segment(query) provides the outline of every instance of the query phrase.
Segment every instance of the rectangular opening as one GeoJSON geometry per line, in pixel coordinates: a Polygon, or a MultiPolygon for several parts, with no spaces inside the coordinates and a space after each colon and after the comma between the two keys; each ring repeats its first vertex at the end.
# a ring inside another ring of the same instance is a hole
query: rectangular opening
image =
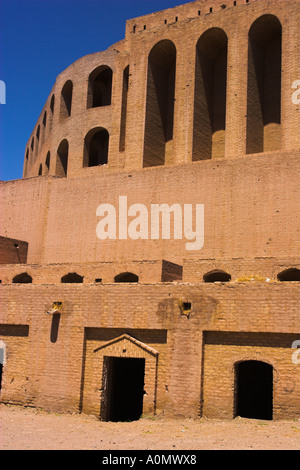
{"type": "Polygon", "coordinates": [[[103,373],[104,393],[104,402],[106,405],[106,410],[103,410],[106,416],[101,416],[107,421],[121,422],[128,421],[133,421],[137,420],[141,417],[143,410],[144,382],[145,370],[145,359],[139,358],[104,357],[103,373]]]}

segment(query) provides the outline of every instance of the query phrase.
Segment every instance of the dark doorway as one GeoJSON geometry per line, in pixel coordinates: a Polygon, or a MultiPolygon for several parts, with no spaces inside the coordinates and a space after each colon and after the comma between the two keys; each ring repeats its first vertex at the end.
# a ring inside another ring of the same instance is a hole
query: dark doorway
{"type": "Polygon", "coordinates": [[[266,363],[253,360],[254,361],[247,361],[237,364],[236,369],[236,415],[241,417],[253,419],[272,420],[273,418],[273,367],[266,363]]]}
{"type": "Polygon", "coordinates": [[[132,421],[137,420],[141,417],[143,409],[144,382],[145,366],[145,359],[133,358],[126,358],[106,357],[107,377],[107,387],[106,391],[108,404],[106,416],[106,421],[132,421]]]}
{"type": "Polygon", "coordinates": [[[3,368],[3,364],[1,362],[0,365],[0,394],[1,396],[2,381],[3,368]]]}

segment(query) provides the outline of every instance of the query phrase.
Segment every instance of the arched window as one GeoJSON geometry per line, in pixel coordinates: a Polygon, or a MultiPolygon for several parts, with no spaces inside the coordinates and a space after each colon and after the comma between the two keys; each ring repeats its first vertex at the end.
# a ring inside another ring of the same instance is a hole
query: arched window
{"type": "Polygon", "coordinates": [[[102,65],[96,69],[90,74],[89,79],[88,99],[87,106],[89,108],[99,107],[111,105],[112,83],[113,72],[110,67],[102,65]]]}
{"type": "Polygon", "coordinates": [[[68,273],[68,274],[62,277],[61,279],[61,283],[83,283],[83,276],[81,276],[76,273],[68,273]]]}
{"type": "Polygon", "coordinates": [[[54,113],[55,97],[55,95],[52,95],[50,103],[50,110],[52,114],[54,113]]]}
{"type": "Polygon", "coordinates": [[[42,168],[43,170],[42,164],[40,164],[39,169],[38,175],[41,176],[42,174],[42,168]]]}
{"type": "Polygon", "coordinates": [[[139,281],[139,277],[136,275],[132,273],[128,272],[125,272],[115,276],[114,281],[116,283],[138,283],[139,281]]]}
{"type": "Polygon", "coordinates": [[[144,145],[143,166],[148,167],[163,165],[167,162],[172,160],[173,150],[173,134],[174,112],[175,87],[176,65],[176,49],[174,43],[169,40],[162,40],[153,47],[148,58],[147,89],[145,127],[144,145]]]}
{"type": "Polygon", "coordinates": [[[61,94],[61,104],[60,115],[60,119],[63,120],[71,115],[72,101],[73,88],[73,84],[72,81],[68,80],[62,89],[61,94]]]}
{"type": "Polygon", "coordinates": [[[300,270],[296,268],[291,268],[287,269],[278,274],[277,279],[282,282],[300,282],[300,270]]]}
{"type": "Polygon", "coordinates": [[[107,130],[103,128],[94,128],[86,135],[84,145],[84,150],[83,167],[89,167],[107,164],[108,162],[109,136],[109,134],[107,130]]]}
{"type": "Polygon", "coordinates": [[[45,174],[48,174],[50,169],[50,151],[48,151],[45,161],[45,174]]]}
{"type": "Polygon", "coordinates": [[[42,123],[43,124],[42,129],[42,135],[41,144],[43,144],[45,140],[46,133],[47,117],[47,113],[45,110],[42,123]]]}
{"type": "Polygon", "coordinates": [[[231,278],[231,275],[221,270],[214,270],[210,272],[205,274],[203,277],[204,282],[208,283],[221,282],[230,282],[231,278]]]}
{"type": "Polygon", "coordinates": [[[15,276],[12,281],[14,283],[32,283],[32,277],[27,273],[22,273],[20,274],[15,276]]]}
{"type": "Polygon", "coordinates": [[[38,150],[40,137],[40,125],[39,125],[36,132],[36,143],[35,152],[36,156],[38,154],[38,150]]]}
{"type": "Polygon", "coordinates": [[[68,159],[69,145],[67,140],[65,138],[60,144],[58,150],[57,150],[56,171],[56,175],[58,176],[67,177],[68,159]]]}
{"type": "Polygon", "coordinates": [[[260,17],[252,24],[249,33],[248,74],[247,117],[247,154],[278,150],[281,148],[281,90],[282,46],[282,27],[280,22],[276,16],[267,14],[260,17]]]}
{"type": "Polygon", "coordinates": [[[34,137],[32,137],[31,142],[31,150],[33,153],[34,147],[34,137]]]}
{"type": "Polygon", "coordinates": [[[128,98],[129,78],[129,66],[128,66],[124,69],[123,74],[123,78],[122,99],[121,120],[120,127],[120,132],[119,149],[121,152],[125,150],[126,127],[127,115],[127,102],[128,98]]]}
{"type": "Polygon", "coordinates": [[[228,38],[224,31],[219,28],[211,28],[204,33],[200,38],[196,47],[195,85],[194,102],[193,145],[193,161],[224,157],[225,153],[226,109],[227,67],[228,38]]]}
{"type": "Polygon", "coordinates": [[[50,130],[52,129],[53,121],[54,110],[55,100],[55,95],[53,94],[50,101],[50,105],[49,126],[50,130]]]}

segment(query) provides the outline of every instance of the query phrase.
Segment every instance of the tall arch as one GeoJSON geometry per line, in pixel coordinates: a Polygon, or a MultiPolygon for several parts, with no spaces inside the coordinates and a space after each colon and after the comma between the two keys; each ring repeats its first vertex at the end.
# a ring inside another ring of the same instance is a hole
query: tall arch
{"type": "Polygon", "coordinates": [[[100,128],[95,128],[89,131],[85,138],[84,145],[84,150],[83,167],[89,167],[107,164],[108,162],[109,136],[108,130],[98,127],[100,128]]]}
{"type": "Polygon", "coordinates": [[[50,170],[50,163],[51,155],[49,150],[46,156],[45,163],[45,174],[48,174],[50,170]]]}
{"type": "Polygon", "coordinates": [[[226,102],[228,39],[224,31],[219,28],[211,28],[202,34],[197,44],[196,49],[195,81],[194,98],[193,141],[193,161],[225,157],[226,117],[226,102]]]}
{"type": "Polygon", "coordinates": [[[90,108],[98,107],[107,106],[111,105],[112,85],[113,73],[111,68],[105,65],[101,65],[103,66],[98,67],[90,74],[89,79],[88,96],[87,107],[90,108]]]}
{"type": "Polygon", "coordinates": [[[164,165],[167,160],[172,158],[173,146],[174,103],[175,95],[176,61],[176,48],[173,42],[169,40],[162,40],[155,45],[150,52],[148,59],[147,86],[146,111],[145,126],[144,145],[143,166],[146,167],[164,165]]]}
{"type": "Polygon", "coordinates": [[[40,132],[40,125],[38,125],[36,133],[36,142],[35,151],[35,155],[37,155],[39,150],[40,132]]]}
{"type": "Polygon", "coordinates": [[[127,110],[128,93],[129,85],[129,65],[124,69],[123,73],[122,94],[122,101],[121,116],[120,129],[119,150],[124,152],[125,148],[126,132],[127,110]]]}
{"type": "Polygon", "coordinates": [[[68,142],[65,138],[60,144],[57,151],[56,168],[56,176],[60,176],[65,177],[67,176],[68,166],[68,160],[69,146],[68,142]]]}
{"type": "Polygon", "coordinates": [[[51,130],[52,129],[54,113],[55,101],[55,97],[54,93],[51,97],[50,104],[49,122],[49,130],[51,130]]]}
{"type": "Polygon", "coordinates": [[[64,85],[61,92],[61,98],[60,115],[60,119],[63,120],[70,116],[71,116],[72,103],[73,89],[73,84],[71,80],[68,80],[64,85]]]}
{"type": "Polygon", "coordinates": [[[281,147],[281,79],[282,57],[282,25],[276,16],[268,14],[260,17],[253,23],[249,31],[248,60],[248,79],[247,102],[247,135],[246,150],[247,154],[279,150],[281,147]]]}

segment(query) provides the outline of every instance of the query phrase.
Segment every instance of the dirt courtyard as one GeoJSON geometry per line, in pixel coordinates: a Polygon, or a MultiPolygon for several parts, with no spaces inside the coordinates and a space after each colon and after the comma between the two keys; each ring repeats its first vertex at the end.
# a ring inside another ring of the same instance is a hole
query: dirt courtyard
{"type": "Polygon", "coordinates": [[[300,450],[300,419],[292,421],[277,422],[271,421],[249,420],[240,418],[230,421],[219,421],[202,419],[196,420],[187,419],[179,420],[172,420],[161,418],[143,418],[138,421],[125,423],[102,422],[93,416],[70,414],[56,414],[30,408],[0,404],[0,450],[173,450],[300,450]]]}

